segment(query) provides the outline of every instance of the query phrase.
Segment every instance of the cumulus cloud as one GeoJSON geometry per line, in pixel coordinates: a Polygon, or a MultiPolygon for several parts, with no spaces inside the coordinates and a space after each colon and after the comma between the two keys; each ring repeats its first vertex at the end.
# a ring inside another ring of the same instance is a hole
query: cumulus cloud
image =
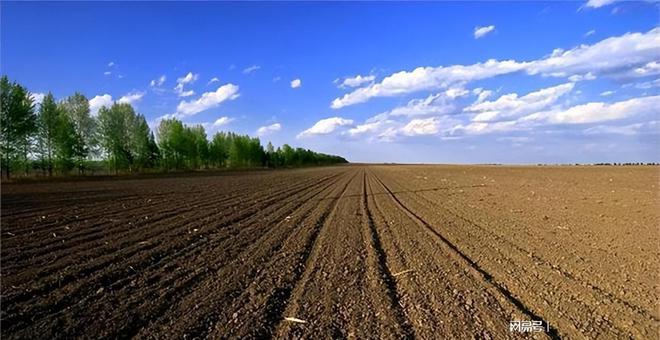
{"type": "Polygon", "coordinates": [[[219,118],[211,125],[215,128],[226,125],[233,121],[235,119],[228,117],[224,116],[219,118]]]}
{"type": "Polygon", "coordinates": [[[357,87],[367,83],[369,83],[375,80],[375,76],[374,75],[364,76],[358,75],[354,77],[348,77],[344,78],[344,80],[339,83],[339,78],[336,82],[340,84],[338,86],[338,87],[343,88],[353,87],[357,87]]]}
{"type": "Polygon", "coordinates": [[[104,107],[109,107],[113,104],[112,96],[108,94],[104,94],[102,95],[98,95],[89,100],[89,104],[90,110],[91,115],[95,116],[97,115],[100,108],[106,106],[104,107]]]}
{"type": "Polygon", "coordinates": [[[354,90],[332,101],[331,107],[337,109],[350,105],[365,102],[375,97],[383,97],[407,94],[419,91],[445,88],[458,83],[465,83],[520,71],[533,75],[537,74],[549,77],[570,77],[576,75],[574,81],[593,79],[600,75],[619,77],[625,76],[638,77],[651,75],[658,69],[657,57],[660,53],[660,28],[655,28],[645,33],[627,33],[621,36],[608,38],[591,45],[582,45],[569,50],[556,49],[548,57],[527,62],[520,62],[513,60],[500,61],[491,59],[485,62],[468,65],[457,65],[433,67],[419,67],[411,71],[401,71],[386,77],[381,81],[354,90]]]}
{"type": "Polygon", "coordinates": [[[235,99],[239,97],[238,86],[230,83],[219,87],[216,91],[203,93],[201,97],[196,100],[186,101],[181,101],[178,105],[176,114],[178,115],[187,116],[194,115],[200,112],[219,106],[222,102],[235,99]]]}
{"type": "Polygon", "coordinates": [[[466,124],[458,124],[451,128],[448,132],[451,135],[459,135],[463,134],[470,135],[478,135],[490,133],[503,132],[517,130],[521,128],[520,124],[516,121],[503,121],[501,122],[473,122],[466,124]]]}
{"type": "Polygon", "coordinates": [[[303,138],[312,136],[317,135],[324,135],[329,134],[333,132],[338,128],[344,126],[348,126],[353,124],[353,120],[339,117],[333,117],[329,118],[323,119],[313,125],[313,126],[297,135],[297,138],[303,138]]]}
{"type": "Polygon", "coordinates": [[[592,102],[574,106],[564,110],[554,110],[535,113],[522,118],[521,121],[540,122],[555,124],[577,124],[592,123],[615,120],[642,114],[651,114],[660,115],[660,96],[654,96],[640,97],[614,103],[592,102]]]}
{"type": "Polygon", "coordinates": [[[188,74],[183,77],[178,78],[177,80],[177,84],[174,89],[179,96],[180,97],[185,97],[194,95],[196,93],[192,90],[184,91],[184,87],[185,85],[194,83],[199,78],[199,74],[194,74],[190,71],[188,74]]]}
{"type": "Polygon", "coordinates": [[[218,82],[220,81],[218,77],[213,77],[212,80],[211,78],[207,84],[208,85],[212,84],[213,83],[218,82]]]}
{"type": "Polygon", "coordinates": [[[617,1],[618,0],[588,0],[586,4],[585,3],[585,7],[592,8],[598,8],[609,5],[617,1]]]}
{"type": "Polygon", "coordinates": [[[474,32],[474,37],[475,39],[479,39],[485,36],[495,30],[495,26],[494,25],[490,25],[488,26],[478,27],[480,26],[475,27],[474,32]]]}
{"type": "Polygon", "coordinates": [[[626,78],[639,78],[643,77],[660,75],[660,62],[656,61],[653,61],[641,66],[625,72],[621,74],[621,77],[626,78]]]}
{"type": "Polygon", "coordinates": [[[253,65],[248,67],[244,69],[243,69],[242,73],[245,74],[250,74],[260,69],[261,67],[258,65],[253,65]]]}
{"type": "Polygon", "coordinates": [[[589,128],[584,130],[583,133],[587,135],[613,134],[626,135],[630,136],[645,133],[657,133],[660,126],[660,121],[649,121],[651,122],[638,123],[625,125],[621,126],[607,125],[600,125],[589,128]]]}
{"type": "Polygon", "coordinates": [[[125,95],[121,97],[118,101],[120,103],[125,103],[133,105],[142,99],[145,93],[143,92],[139,92],[135,91],[137,92],[132,92],[125,95]]]}
{"type": "Polygon", "coordinates": [[[298,88],[302,86],[302,84],[301,79],[298,78],[293,80],[290,83],[291,88],[298,88]]]}
{"type": "Polygon", "coordinates": [[[256,134],[259,136],[264,136],[277,132],[281,130],[281,124],[279,123],[275,123],[270,125],[264,126],[258,128],[256,134]]]}
{"type": "Polygon", "coordinates": [[[542,74],[547,76],[562,77],[578,74],[586,74],[590,73],[594,76],[601,74],[619,75],[631,69],[637,69],[641,66],[643,67],[649,63],[655,61],[660,53],[660,28],[655,28],[645,33],[627,33],[621,36],[608,38],[591,45],[582,45],[566,51],[557,49],[547,58],[530,63],[526,71],[530,74],[542,74]]]}
{"type": "Polygon", "coordinates": [[[473,94],[477,95],[477,100],[472,104],[476,104],[480,103],[484,101],[491,96],[493,92],[490,90],[486,90],[482,88],[476,88],[472,90],[473,94]]]}
{"type": "Polygon", "coordinates": [[[648,89],[658,87],[660,87],[660,78],[654,80],[641,82],[623,85],[626,87],[632,86],[638,89],[648,89]]]}
{"type": "Polygon", "coordinates": [[[456,65],[445,67],[419,67],[410,72],[406,71],[395,73],[385,78],[381,82],[357,89],[332,101],[331,108],[338,109],[350,105],[365,102],[374,97],[384,97],[401,95],[424,90],[431,90],[449,86],[456,83],[478,80],[522,70],[526,64],[510,60],[505,61],[489,60],[487,62],[470,65],[456,65]]]}
{"type": "Polygon", "coordinates": [[[429,117],[431,118],[419,119],[413,119],[400,130],[405,135],[409,136],[428,135],[437,134],[440,129],[440,123],[437,117],[429,117]]]}
{"type": "Polygon", "coordinates": [[[387,113],[391,116],[406,116],[408,117],[434,114],[435,115],[452,113],[456,108],[452,101],[456,98],[467,95],[470,92],[459,86],[458,88],[452,88],[440,93],[429,95],[428,97],[421,99],[412,99],[404,106],[396,107],[387,113]]]}
{"type": "Polygon", "coordinates": [[[349,129],[346,133],[347,135],[352,136],[356,136],[371,132],[374,132],[381,128],[381,127],[384,123],[384,121],[374,121],[370,122],[365,123],[349,129]]]}
{"type": "Polygon", "coordinates": [[[158,87],[162,86],[165,82],[166,81],[166,77],[165,75],[161,75],[159,78],[151,80],[149,85],[152,87],[158,87]]]}
{"type": "Polygon", "coordinates": [[[559,98],[568,93],[574,88],[574,83],[563,84],[539,90],[520,97],[515,93],[506,94],[493,101],[486,101],[470,105],[463,110],[467,112],[474,112],[478,113],[473,119],[473,121],[483,122],[496,121],[501,119],[539,111],[555,103],[559,98]]]}

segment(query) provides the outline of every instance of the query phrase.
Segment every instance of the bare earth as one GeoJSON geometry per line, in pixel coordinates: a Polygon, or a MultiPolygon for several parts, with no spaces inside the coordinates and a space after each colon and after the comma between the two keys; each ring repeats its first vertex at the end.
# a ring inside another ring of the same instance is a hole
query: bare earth
{"type": "Polygon", "coordinates": [[[525,338],[659,338],[660,168],[651,167],[351,166],[326,168],[174,177],[21,184],[2,184],[1,325],[3,338],[135,337],[140,338],[220,338],[224,337],[277,338],[525,338]],[[508,328],[511,320],[545,320],[551,329],[543,333],[511,333],[508,328]]]}

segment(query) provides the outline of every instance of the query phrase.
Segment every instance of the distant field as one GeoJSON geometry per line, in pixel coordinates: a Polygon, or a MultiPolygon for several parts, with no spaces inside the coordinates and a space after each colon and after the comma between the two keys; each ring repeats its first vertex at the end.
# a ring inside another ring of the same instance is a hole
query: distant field
{"type": "Polygon", "coordinates": [[[355,165],[323,168],[158,178],[117,179],[48,183],[2,184],[2,321],[3,338],[131,337],[150,338],[291,337],[426,338],[513,338],[525,335],[508,331],[511,320],[545,320],[551,325],[547,337],[659,338],[660,203],[658,167],[552,167],[355,165]]]}

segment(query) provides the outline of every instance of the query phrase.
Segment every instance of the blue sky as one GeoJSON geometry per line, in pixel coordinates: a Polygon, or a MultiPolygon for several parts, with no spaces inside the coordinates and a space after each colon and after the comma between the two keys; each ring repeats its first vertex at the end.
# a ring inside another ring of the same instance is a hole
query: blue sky
{"type": "Polygon", "coordinates": [[[499,163],[660,161],[660,36],[658,3],[593,0],[586,2],[520,2],[360,3],[78,2],[47,3],[2,1],[1,72],[24,85],[37,96],[50,90],[58,99],[79,91],[88,97],[93,108],[116,101],[130,102],[155,126],[162,117],[177,117],[188,123],[203,123],[209,132],[227,130],[261,136],[263,143],[288,144],[341,155],[355,162],[499,163]]]}

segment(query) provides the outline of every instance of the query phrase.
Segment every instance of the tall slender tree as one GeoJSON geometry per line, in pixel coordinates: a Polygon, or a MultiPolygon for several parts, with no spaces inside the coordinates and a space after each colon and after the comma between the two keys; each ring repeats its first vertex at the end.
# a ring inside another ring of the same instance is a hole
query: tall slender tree
{"type": "Polygon", "coordinates": [[[52,177],[53,171],[53,162],[54,152],[56,145],[57,133],[60,117],[58,106],[51,92],[49,92],[44,98],[40,106],[38,114],[38,139],[40,147],[39,152],[41,156],[43,165],[47,171],[49,177],[52,177]]]}
{"type": "Polygon", "coordinates": [[[74,156],[79,173],[84,173],[86,160],[90,155],[96,151],[97,141],[95,130],[96,130],[96,121],[90,114],[89,102],[85,96],[80,93],[76,92],[63,102],[63,107],[64,113],[68,116],[69,120],[73,125],[75,133],[74,140],[74,156]]]}
{"type": "Polygon", "coordinates": [[[0,80],[0,148],[2,152],[2,167],[4,168],[6,177],[9,178],[11,173],[12,163],[20,157],[24,163],[26,174],[29,169],[29,165],[28,158],[32,141],[32,136],[36,129],[36,116],[34,112],[34,104],[32,96],[25,88],[15,82],[11,83],[7,76],[3,76],[0,80]]]}

